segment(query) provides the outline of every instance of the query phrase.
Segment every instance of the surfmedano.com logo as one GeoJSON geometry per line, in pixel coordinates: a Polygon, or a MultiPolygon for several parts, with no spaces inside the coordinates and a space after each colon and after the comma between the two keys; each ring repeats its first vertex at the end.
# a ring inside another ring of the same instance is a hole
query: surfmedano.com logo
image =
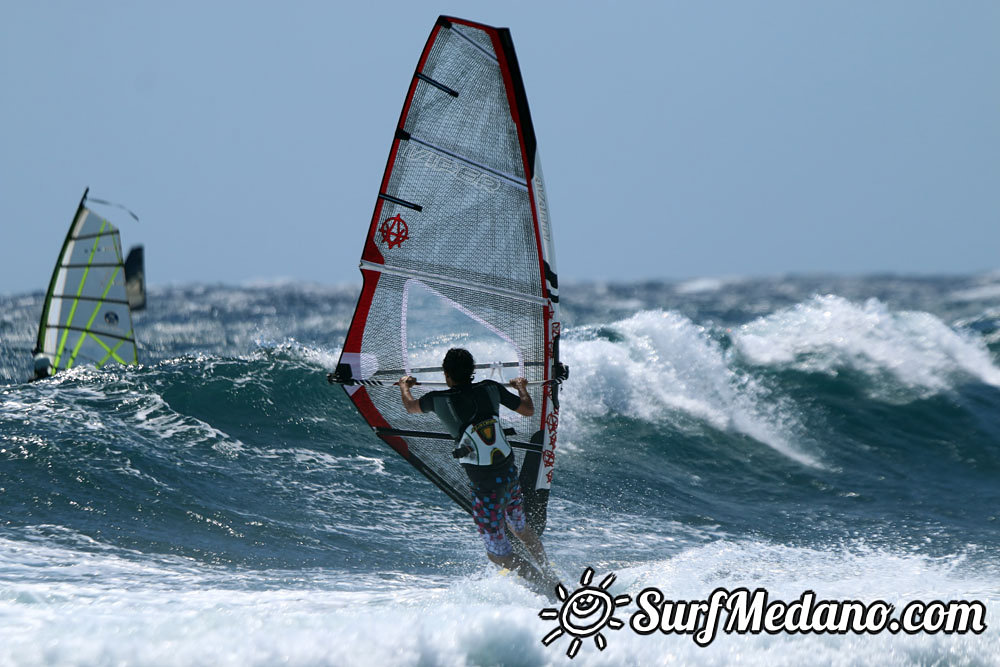
{"type": "MultiPolygon", "coordinates": [[[[982,634],[986,629],[984,602],[974,600],[930,601],[912,600],[904,605],[898,614],[894,605],[882,600],[865,603],[859,600],[818,600],[814,591],[807,590],[791,603],[769,598],[767,589],[759,588],[752,591],[744,587],[734,589],[716,588],[706,600],[669,600],[658,588],[646,587],[634,598],[639,608],[629,619],[629,627],[639,635],[663,634],[689,635],[699,647],[708,647],[720,632],[740,634],[878,634],[886,631],[892,634],[982,634]]],[[[592,637],[597,648],[603,652],[608,643],[602,632],[606,627],[616,631],[624,627],[624,622],[614,616],[616,609],[631,603],[631,595],[613,596],[608,590],[617,577],[612,572],[597,586],[592,585],[594,570],[587,567],[580,578],[580,587],[570,595],[560,583],[554,591],[562,607],[541,609],[539,617],[544,620],[558,620],[558,625],[544,636],[542,643],[548,647],[565,633],[573,637],[565,654],[572,659],[577,655],[584,639],[592,637]]]]}

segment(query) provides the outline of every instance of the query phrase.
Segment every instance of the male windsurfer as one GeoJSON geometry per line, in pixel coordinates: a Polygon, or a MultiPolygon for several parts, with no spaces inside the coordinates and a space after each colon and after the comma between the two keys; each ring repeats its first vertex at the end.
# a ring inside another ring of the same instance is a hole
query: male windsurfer
{"type": "Polygon", "coordinates": [[[510,527],[542,568],[548,570],[548,562],[540,539],[526,522],[515,457],[498,420],[500,404],[524,416],[533,416],[534,408],[525,378],[512,379],[509,384],[518,391],[517,397],[499,383],[491,380],[473,383],[474,359],[466,349],[452,348],[447,352],[442,365],[448,390],[432,391],[415,400],[410,390],[417,382],[413,376],[404,376],[398,381],[404,406],[409,414],[434,412],[456,440],[457,446],[452,455],[460,461],[468,476],[473,495],[473,515],[490,560],[530,578],[531,568],[514,551],[505,531],[505,525],[510,527]]]}

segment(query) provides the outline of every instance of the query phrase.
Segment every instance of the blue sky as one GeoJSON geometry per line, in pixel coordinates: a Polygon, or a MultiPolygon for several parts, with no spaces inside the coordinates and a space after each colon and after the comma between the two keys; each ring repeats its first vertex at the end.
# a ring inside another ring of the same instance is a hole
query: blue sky
{"type": "Polygon", "coordinates": [[[140,224],[110,210],[126,245],[144,243],[150,285],[285,279],[331,284],[361,281],[357,265],[404,94],[423,44],[439,13],[510,27],[521,65],[541,151],[562,280],[629,280],[820,272],[972,273],[1000,268],[1000,3],[974,0],[959,3],[881,0],[877,2],[416,2],[6,2],[0,13],[0,294],[43,290],[84,186],[95,196],[122,202],[140,215],[140,224]]]}

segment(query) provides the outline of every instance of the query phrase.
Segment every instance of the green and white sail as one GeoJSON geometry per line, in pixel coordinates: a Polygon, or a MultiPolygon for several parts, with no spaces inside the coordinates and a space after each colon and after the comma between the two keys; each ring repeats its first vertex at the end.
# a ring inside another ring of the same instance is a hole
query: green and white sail
{"type": "Polygon", "coordinates": [[[35,353],[36,378],[84,364],[100,368],[109,363],[138,364],[137,351],[133,330],[119,230],[108,221],[85,206],[87,195],[85,191],[59,255],[49,286],[42,313],[35,353]]]}

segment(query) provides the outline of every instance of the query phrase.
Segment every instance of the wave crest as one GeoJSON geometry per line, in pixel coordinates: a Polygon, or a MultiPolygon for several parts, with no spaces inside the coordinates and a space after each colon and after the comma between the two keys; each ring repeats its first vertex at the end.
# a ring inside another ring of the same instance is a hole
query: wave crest
{"type": "Polygon", "coordinates": [[[983,341],[970,334],[954,330],[933,314],[916,311],[894,311],[877,299],[869,299],[860,305],[838,296],[825,294],[743,325],[732,335],[735,346],[745,361],[760,366],[786,367],[801,371],[834,375],[843,369],[851,369],[876,379],[888,378],[897,387],[887,386],[886,382],[877,383],[873,393],[877,396],[886,397],[901,387],[923,397],[950,390],[958,383],[971,377],[986,384],[1000,387],[1000,373],[983,341]]]}
{"type": "Polygon", "coordinates": [[[575,332],[563,343],[563,358],[573,369],[572,380],[564,385],[562,392],[570,432],[581,427],[579,417],[599,418],[614,414],[655,422],[679,413],[704,421],[717,430],[742,433],[805,465],[818,466],[817,460],[793,443],[796,425],[783,402],[774,400],[766,388],[749,376],[730,368],[726,353],[705,328],[680,315],[665,311],[644,311],[606,327],[588,328],[575,332]]]}

